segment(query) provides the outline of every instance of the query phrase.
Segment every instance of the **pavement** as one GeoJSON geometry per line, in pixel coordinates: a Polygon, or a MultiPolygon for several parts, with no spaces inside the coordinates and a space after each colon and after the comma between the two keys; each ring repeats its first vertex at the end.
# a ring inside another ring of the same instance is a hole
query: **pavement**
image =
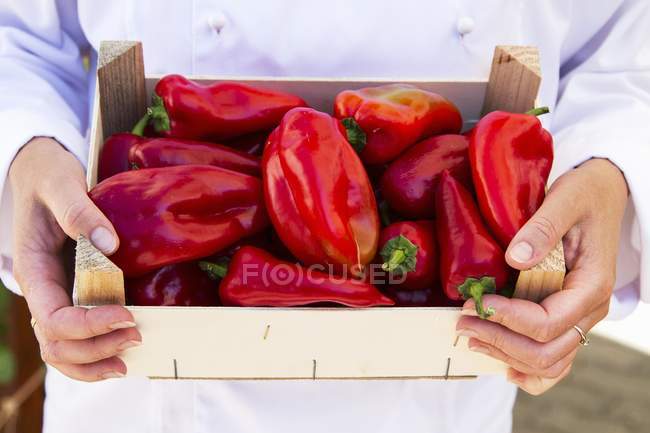
{"type": "MultiPolygon", "coordinates": [[[[650,355],[605,337],[601,334],[591,335],[591,345],[580,350],[570,376],[545,394],[535,397],[520,391],[514,410],[514,422],[513,433],[650,433],[650,355]]],[[[650,327],[644,329],[647,336],[650,327]]]]}

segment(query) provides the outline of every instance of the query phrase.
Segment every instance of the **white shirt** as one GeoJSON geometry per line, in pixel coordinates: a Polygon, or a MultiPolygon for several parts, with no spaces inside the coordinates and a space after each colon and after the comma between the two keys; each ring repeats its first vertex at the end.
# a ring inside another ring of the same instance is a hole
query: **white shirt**
{"type": "MultiPolygon", "coordinates": [[[[11,190],[3,180],[16,151],[34,135],[53,136],[82,161],[86,162],[89,103],[94,76],[83,71],[80,54],[91,51],[94,66],[100,40],[142,40],[147,73],[168,73],[224,75],[333,76],[486,79],[494,46],[498,44],[533,45],[540,47],[543,79],[539,102],[550,107],[553,114],[543,119],[554,135],[556,144],[555,177],[592,156],[607,157],[624,171],[633,198],[625,219],[614,312],[622,313],[634,307],[639,297],[650,302],[650,264],[642,245],[650,245],[650,201],[644,196],[650,179],[646,166],[650,159],[650,46],[647,32],[650,27],[650,9],[646,0],[491,0],[423,1],[409,0],[251,1],[92,0],[9,0],[0,4],[0,192],[0,275],[6,284],[17,290],[11,275],[11,190]]],[[[255,432],[260,431],[311,432],[508,432],[515,389],[498,376],[466,382],[399,381],[267,382],[157,381],[130,379],[83,385],[50,371],[47,380],[45,433],[106,432],[255,432]]]]}

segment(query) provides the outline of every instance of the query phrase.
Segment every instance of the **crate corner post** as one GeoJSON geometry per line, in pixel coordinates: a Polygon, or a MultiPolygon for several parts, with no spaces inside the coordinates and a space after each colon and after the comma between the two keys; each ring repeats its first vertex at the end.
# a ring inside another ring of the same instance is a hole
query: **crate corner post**
{"type": "Polygon", "coordinates": [[[136,41],[101,41],[97,70],[97,79],[102,117],[102,130],[105,138],[115,133],[130,131],[137,121],[144,115],[146,108],[146,96],[144,63],[142,42],[136,41]]]}
{"type": "Polygon", "coordinates": [[[535,102],[541,82],[541,73],[538,48],[533,46],[508,46],[500,45],[495,47],[490,74],[483,106],[482,113],[486,114],[492,111],[499,110],[521,113],[534,108],[535,102]]]}
{"type": "Polygon", "coordinates": [[[122,271],[101,252],[93,246],[91,242],[81,234],[77,240],[75,263],[75,277],[73,295],[74,304],[81,306],[92,306],[114,304],[125,305],[124,277],[122,271]]]}

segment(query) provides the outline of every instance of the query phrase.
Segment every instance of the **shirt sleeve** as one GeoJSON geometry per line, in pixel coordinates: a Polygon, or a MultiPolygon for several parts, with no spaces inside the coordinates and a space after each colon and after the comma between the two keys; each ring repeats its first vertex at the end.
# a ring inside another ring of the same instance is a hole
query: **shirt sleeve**
{"type": "Polygon", "coordinates": [[[11,290],[18,291],[17,285],[11,275],[12,212],[11,193],[7,180],[9,167],[19,149],[35,136],[46,136],[54,138],[85,163],[86,155],[86,133],[88,117],[88,93],[89,77],[83,63],[83,56],[88,52],[89,46],[79,25],[75,0],[40,1],[34,0],[0,2],[0,109],[0,278],[11,290]]]}
{"type": "MultiPolygon", "coordinates": [[[[650,161],[650,41],[647,32],[650,27],[650,5],[646,0],[631,0],[622,2],[620,7],[603,27],[562,66],[559,95],[551,127],[555,140],[555,163],[551,177],[555,178],[570,169],[593,157],[608,158],[624,173],[630,192],[630,203],[626,212],[622,234],[616,290],[611,305],[615,317],[623,310],[630,311],[640,298],[646,302],[650,302],[650,212],[650,202],[644,192],[650,182],[650,171],[647,166],[650,161]],[[630,295],[632,288],[636,296],[630,295]]],[[[580,25],[578,16],[575,25],[580,25]]]]}

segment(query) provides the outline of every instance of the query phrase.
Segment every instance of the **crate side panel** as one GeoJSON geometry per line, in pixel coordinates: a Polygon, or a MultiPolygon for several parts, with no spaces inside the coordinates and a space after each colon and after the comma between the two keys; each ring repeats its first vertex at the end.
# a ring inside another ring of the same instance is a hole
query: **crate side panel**
{"type": "Polygon", "coordinates": [[[170,378],[277,379],[314,378],[378,378],[437,377],[499,373],[505,370],[500,362],[468,350],[464,340],[455,345],[455,325],[460,315],[459,309],[414,308],[372,309],[357,310],[341,309],[302,309],[184,308],[128,307],[133,313],[143,338],[143,345],[126,352],[124,356],[129,375],[170,378]]]}

